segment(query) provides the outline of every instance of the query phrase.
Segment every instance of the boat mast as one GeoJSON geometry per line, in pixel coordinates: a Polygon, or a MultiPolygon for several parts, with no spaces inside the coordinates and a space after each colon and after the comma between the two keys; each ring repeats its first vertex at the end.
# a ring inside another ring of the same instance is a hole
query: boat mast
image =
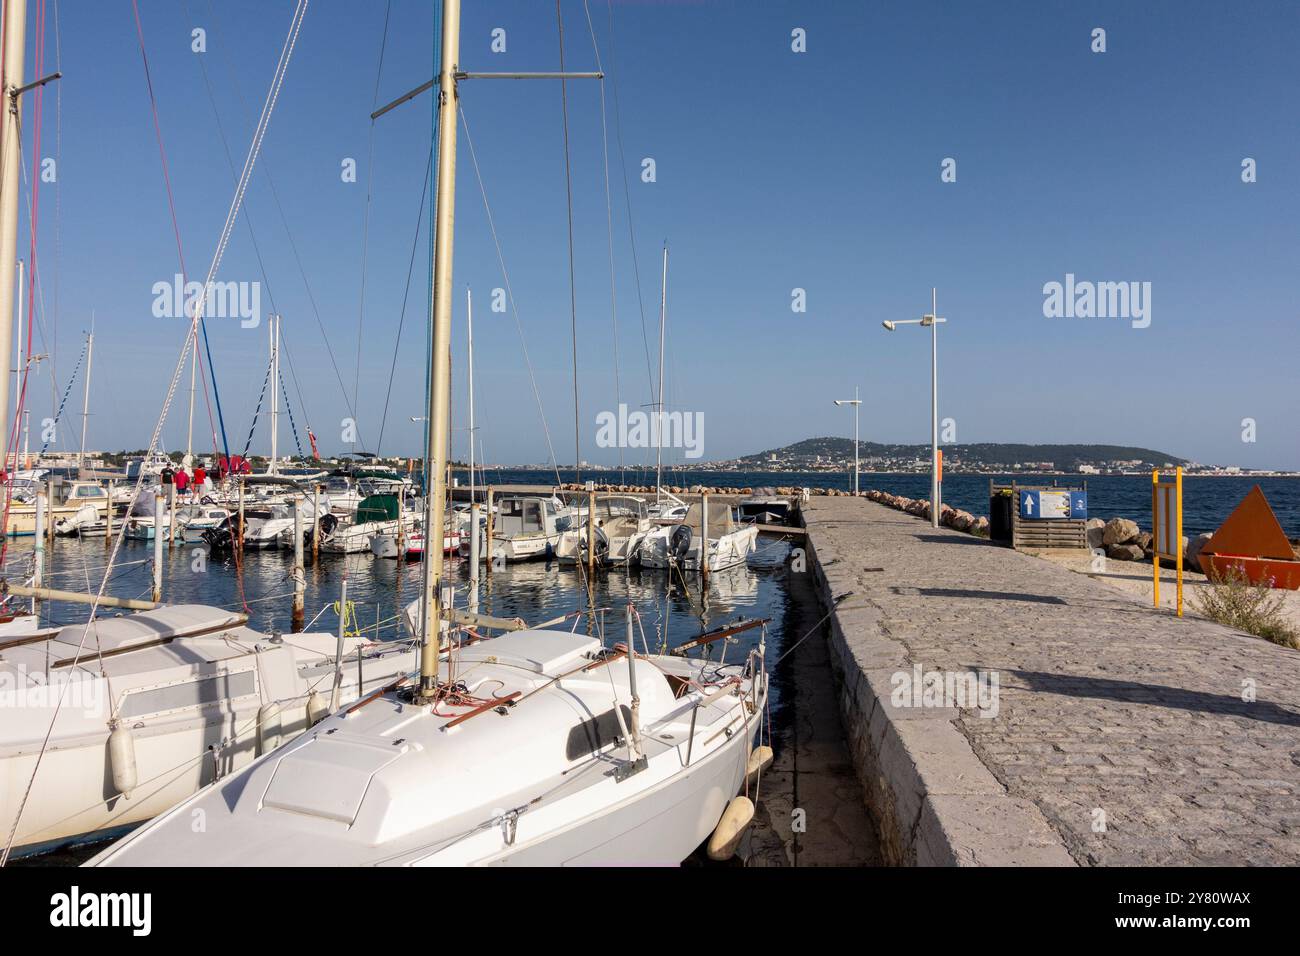
{"type": "Polygon", "coordinates": [[[80,448],[78,458],[78,477],[82,476],[84,468],[84,459],[86,444],[86,437],[88,418],[89,397],[91,384],[91,377],[93,358],[93,331],[94,321],[92,312],[92,331],[87,334],[87,369],[84,384],[82,422],[80,448]]]}
{"type": "MultiPolygon", "coordinates": [[[[2,120],[0,124],[0,271],[0,317],[0,356],[10,356],[13,345],[9,318],[14,312],[14,263],[16,258],[20,151],[20,101],[18,91],[23,82],[26,32],[26,0],[9,0],[4,6],[2,73],[0,73],[0,89],[2,120]]],[[[0,464],[0,472],[7,473],[9,469],[7,454],[9,443],[10,393],[7,387],[0,390],[0,448],[4,457],[0,464]]]]}
{"type": "Polygon", "coordinates": [[[467,287],[467,325],[468,359],[468,393],[469,421],[469,468],[471,505],[475,500],[475,456],[474,452],[475,432],[473,368],[472,292],[467,287]]]}
{"type": "Polygon", "coordinates": [[[192,464],[193,459],[192,446],[193,422],[195,396],[197,354],[198,343],[197,334],[197,325],[193,324],[192,331],[191,379],[189,405],[189,413],[187,435],[187,450],[183,465],[188,469],[192,464]]]}
{"type": "Polygon", "coordinates": [[[443,571],[444,514],[446,493],[445,473],[449,430],[451,306],[458,99],[455,74],[459,65],[460,0],[443,0],[442,46],[438,82],[438,152],[435,233],[431,311],[430,364],[425,457],[425,552],[420,634],[422,638],[420,678],[420,697],[431,697],[436,689],[440,640],[441,600],[441,579],[443,571]]]}
{"type": "Polygon", "coordinates": [[[270,336],[272,389],[271,424],[271,455],[268,467],[268,474],[275,474],[277,469],[278,415],[278,399],[279,363],[278,359],[279,343],[279,314],[271,315],[269,331],[270,336]]]}
{"type": "Polygon", "coordinates": [[[19,258],[17,265],[18,274],[17,279],[17,316],[16,321],[17,349],[13,369],[13,387],[14,391],[13,406],[16,410],[19,404],[21,384],[23,372],[26,366],[23,343],[24,307],[25,300],[22,294],[24,283],[25,261],[19,258]]]}
{"type": "Polygon", "coordinates": [[[658,399],[656,407],[655,433],[656,437],[657,459],[656,501],[659,502],[662,492],[662,446],[664,383],[664,353],[666,310],[666,279],[668,263],[668,246],[664,241],[661,289],[661,313],[659,345],[658,399]]]}

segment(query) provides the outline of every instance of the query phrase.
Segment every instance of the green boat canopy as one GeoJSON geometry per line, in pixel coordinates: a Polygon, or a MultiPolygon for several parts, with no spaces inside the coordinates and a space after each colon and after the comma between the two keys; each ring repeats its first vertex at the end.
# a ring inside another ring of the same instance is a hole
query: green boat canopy
{"type": "Polygon", "coordinates": [[[397,496],[386,494],[368,496],[361,501],[357,508],[356,520],[358,524],[377,521],[392,521],[398,518],[400,506],[397,496]]]}

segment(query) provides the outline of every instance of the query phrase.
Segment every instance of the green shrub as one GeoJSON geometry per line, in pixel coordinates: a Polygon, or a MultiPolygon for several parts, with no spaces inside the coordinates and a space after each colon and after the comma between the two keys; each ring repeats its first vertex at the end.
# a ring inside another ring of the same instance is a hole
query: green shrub
{"type": "Polygon", "coordinates": [[[1198,613],[1225,626],[1257,636],[1286,647],[1300,649],[1300,632],[1286,620],[1283,611],[1286,599],[1285,592],[1274,590],[1269,582],[1254,585],[1247,579],[1244,569],[1239,565],[1232,565],[1224,574],[1211,574],[1209,584],[1192,596],[1191,604],[1198,613]]]}

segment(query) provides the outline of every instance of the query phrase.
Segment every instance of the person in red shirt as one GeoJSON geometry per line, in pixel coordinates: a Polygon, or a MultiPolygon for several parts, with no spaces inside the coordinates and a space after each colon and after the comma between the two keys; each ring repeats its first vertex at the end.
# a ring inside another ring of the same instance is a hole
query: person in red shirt
{"type": "Polygon", "coordinates": [[[206,479],[206,473],[204,468],[197,463],[193,468],[192,483],[194,487],[195,493],[202,494],[204,491],[206,479]]]}
{"type": "Polygon", "coordinates": [[[176,470],[174,481],[178,495],[185,495],[189,481],[189,477],[184,468],[182,467],[176,470]]]}

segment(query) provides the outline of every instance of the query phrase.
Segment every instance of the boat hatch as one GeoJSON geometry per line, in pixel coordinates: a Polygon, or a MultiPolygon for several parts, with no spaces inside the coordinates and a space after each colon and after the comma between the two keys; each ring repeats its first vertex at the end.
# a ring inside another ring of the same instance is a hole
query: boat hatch
{"type": "Polygon", "coordinates": [[[601,644],[599,640],[563,631],[539,629],[512,632],[472,646],[460,653],[461,662],[497,660],[526,668],[540,674],[553,676],[579,663],[584,658],[600,650],[601,644]]]}
{"type": "Polygon", "coordinates": [[[373,777],[407,751],[407,746],[379,746],[321,736],[306,743],[281,759],[263,797],[262,807],[319,817],[351,825],[354,821],[373,777]]]}

